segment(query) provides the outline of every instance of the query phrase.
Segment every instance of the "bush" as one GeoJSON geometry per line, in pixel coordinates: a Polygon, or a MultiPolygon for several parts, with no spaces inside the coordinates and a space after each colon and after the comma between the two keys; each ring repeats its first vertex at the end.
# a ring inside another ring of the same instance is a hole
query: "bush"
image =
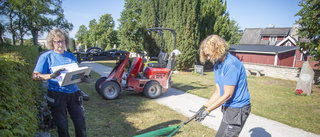
{"type": "Polygon", "coordinates": [[[38,122],[36,118],[38,112],[35,104],[39,95],[39,83],[32,80],[32,75],[33,69],[37,60],[39,53],[38,47],[34,46],[1,46],[2,50],[0,52],[0,118],[0,136],[34,136],[37,129],[38,122]]]}

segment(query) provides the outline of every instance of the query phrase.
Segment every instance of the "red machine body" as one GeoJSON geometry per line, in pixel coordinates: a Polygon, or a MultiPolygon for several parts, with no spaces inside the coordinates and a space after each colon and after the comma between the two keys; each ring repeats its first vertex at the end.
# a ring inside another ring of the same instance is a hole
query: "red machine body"
{"type": "Polygon", "coordinates": [[[137,57],[133,59],[131,67],[132,67],[130,74],[129,73],[127,77],[128,87],[127,86],[126,90],[132,90],[136,92],[142,93],[145,86],[149,81],[156,81],[161,85],[162,89],[161,88],[162,93],[167,91],[171,86],[172,84],[172,80],[171,82],[167,82],[170,81],[170,80],[168,76],[170,75],[171,69],[167,68],[158,68],[146,67],[144,71],[143,70],[144,65],[142,61],[142,58],[137,57]]]}
{"type": "Polygon", "coordinates": [[[162,86],[163,90],[163,92],[165,92],[171,87],[172,83],[172,82],[169,77],[171,70],[172,69],[166,68],[158,68],[146,67],[144,72],[144,76],[150,79],[150,80],[154,80],[158,81],[161,86],[162,86]]]}
{"type": "MultiPolygon", "coordinates": [[[[150,98],[155,98],[159,97],[162,93],[166,92],[172,85],[171,77],[175,64],[175,54],[171,54],[171,57],[169,58],[167,53],[163,53],[161,50],[158,59],[158,63],[149,63],[147,67],[144,67],[144,63],[142,58],[138,57],[134,58],[129,67],[127,75],[123,75],[125,71],[127,65],[130,60],[129,56],[129,52],[117,50],[113,50],[103,51],[97,47],[91,49],[85,53],[76,53],[78,62],[84,61],[105,60],[118,60],[116,65],[110,73],[108,77],[102,77],[96,81],[95,86],[96,91],[105,99],[114,99],[119,96],[120,91],[127,90],[133,91],[141,93],[150,98]],[[98,52],[95,51],[98,50],[98,52]]],[[[162,30],[170,30],[174,37],[174,50],[175,48],[175,41],[176,35],[174,29],[162,28],[150,28],[149,31],[157,31],[162,39],[162,30]]]]}

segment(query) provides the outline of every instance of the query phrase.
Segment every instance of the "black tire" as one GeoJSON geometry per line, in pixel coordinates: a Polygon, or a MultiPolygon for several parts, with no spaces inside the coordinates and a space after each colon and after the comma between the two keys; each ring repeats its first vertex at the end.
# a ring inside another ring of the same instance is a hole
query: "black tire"
{"type": "Polygon", "coordinates": [[[106,77],[102,77],[98,79],[95,84],[95,89],[98,93],[99,95],[100,93],[100,88],[99,88],[103,81],[104,82],[107,78],[106,77]]]}
{"type": "Polygon", "coordinates": [[[147,83],[143,90],[145,96],[152,99],[159,97],[162,93],[162,89],[161,85],[157,82],[155,81],[151,81],[147,83]]]}
{"type": "Polygon", "coordinates": [[[120,92],[120,90],[121,90],[119,85],[117,85],[119,84],[113,81],[109,81],[104,83],[103,83],[100,89],[100,95],[105,99],[111,100],[117,98],[120,92]]]}

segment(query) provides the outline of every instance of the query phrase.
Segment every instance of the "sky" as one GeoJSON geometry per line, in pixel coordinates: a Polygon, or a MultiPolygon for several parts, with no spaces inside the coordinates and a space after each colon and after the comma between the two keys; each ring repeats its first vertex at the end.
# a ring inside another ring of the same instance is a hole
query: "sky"
{"type": "MultiPolygon", "coordinates": [[[[272,24],[276,27],[291,27],[300,18],[294,15],[302,8],[298,5],[301,0],[227,0],[227,10],[229,14],[230,19],[234,20],[238,23],[239,27],[243,30],[246,28],[265,28],[272,24]]],[[[64,10],[65,17],[69,22],[73,24],[73,30],[69,32],[70,38],[75,38],[75,35],[79,28],[79,26],[84,25],[88,28],[89,22],[94,19],[98,22],[100,17],[105,14],[110,14],[115,22],[115,29],[117,29],[119,25],[119,21],[121,13],[124,8],[125,0],[63,0],[62,6],[64,10]]],[[[46,33],[38,38],[46,38],[46,33]]]]}

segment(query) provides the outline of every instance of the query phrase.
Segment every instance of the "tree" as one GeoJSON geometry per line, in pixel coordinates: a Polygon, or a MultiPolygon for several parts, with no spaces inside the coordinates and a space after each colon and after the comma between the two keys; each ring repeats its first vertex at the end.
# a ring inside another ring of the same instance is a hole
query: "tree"
{"type": "Polygon", "coordinates": [[[23,37],[27,34],[28,34],[28,29],[26,28],[27,24],[27,19],[25,15],[24,17],[24,14],[25,10],[28,5],[28,0],[21,0],[17,1],[12,5],[13,9],[14,10],[16,15],[16,19],[15,19],[13,24],[17,27],[16,28],[18,31],[17,35],[20,41],[20,45],[24,45],[24,41],[23,37]]]}
{"type": "Polygon", "coordinates": [[[142,40],[143,48],[147,53],[150,57],[154,57],[158,56],[160,48],[159,44],[157,44],[157,40],[158,42],[159,40],[158,34],[153,33],[152,32],[150,36],[147,31],[148,28],[159,27],[160,27],[157,19],[158,11],[156,7],[156,4],[157,0],[142,0],[141,22],[142,30],[142,34],[143,38],[142,40]],[[158,40],[155,39],[158,38],[158,40]]]}
{"type": "Polygon", "coordinates": [[[29,0],[28,7],[27,6],[25,14],[27,18],[27,27],[31,32],[34,41],[34,45],[37,45],[38,37],[39,33],[42,34],[49,31],[54,27],[58,27],[65,30],[69,31],[72,30],[73,26],[72,24],[67,22],[64,17],[62,6],[62,0],[58,0],[54,1],[50,0],[29,0]],[[50,16],[50,18],[47,17],[50,16]],[[53,18],[56,17],[55,19],[53,18]]]}
{"type": "Polygon", "coordinates": [[[5,27],[8,31],[9,32],[10,32],[12,36],[12,40],[14,46],[16,42],[16,38],[17,34],[16,31],[17,29],[14,24],[14,20],[16,17],[16,13],[15,8],[10,2],[6,1],[2,1],[0,8],[2,9],[0,13],[0,15],[6,15],[9,20],[9,22],[5,23],[5,27]]]}
{"type": "Polygon", "coordinates": [[[87,34],[88,34],[87,38],[88,42],[88,45],[95,47],[96,45],[96,43],[98,39],[98,34],[97,36],[98,32],[98,25],[95,19],[94,19],[90,21],[89,24],[89,29],[87,34]]]}
{"type": "MultiPolygon", "coordinates": [[[[241,36],[237,29],[239,29],[238,25],[234,20],[230,20],[228,12],[226,12],[226,4],[225,0],[140,0],[127,0],[126,6],[122,13],[121,20],[121,27],[119,33],[121,38],[121,42],[130,45],[134,44],[130,44],[136,33],[139,25],[135,16],[136,10],[134,7],[140,7],[141,11],[140,15],[141,23],[141,34],[142,38],[141,41],[143,49],[147,52],[149,56],[153,57],[158,55],[160,51],[160,37],[156,32],[148,36],[147,30],[148,28],[159,27],[164,27],[173,29],[177,32],[176,49],[180,50],[182,54],[178,56],[177,68],[181,70],[185,70],[193,66],[197,61],[198,56],[197,52],[200,42],[207,36],[213,34],[218,34],[230,44],[236,44],[240,40],[241,36]],[[132,25],[133,18],[138,25],[132,25]],[[132,5],[138,2],[137,6],[132,5]],[[140,1],[141,6],[138,5],[140,1]]],[[[163,52],[171,52],[173,48],[173,42],[171,32],[164,31],[164,45],[162,49],[163,52]]]]}
{"type": "Polygon", "coordinates": [[[86,26],[85,25],[81,25],[80,27],[79,25],[79,28],[75,35],[76,40],[77,38],[77,43],[80,43],[80,45],[82,44],[86,45],[88,44],[87,41],[88,31],[86,26]]]}
{"type": "Polygon", "coordinates": [[[6,31],[5,27],[2,23],[2,21],[0,21],[0,39],[1,45],[5,45],[4,44],[3,36],[6,31]]]}
{"type": "Polygon", "coordinates": [[[125,4],[125,8],[121,13],[121,18],[118,20],[120,21],[119,32],[118,36],[121,39],[119,48],[124,50],[136,52],[136,54],[139,50],[143,50],[142,41],[142,37],[141,18],[141,0],[126,0],[125,4]]]}
{"type": "Polygon", "coordinates": [[[10,20],[6,25],[12,36],[14,46],[15,45],[15,41],[18,35],[21,40],[23,45],[23,36],[28,33],[28,31],[32,33],[33,41],[34,45],[37,45],[38,37],[40,33],[40,35],[51,30],[54,27],[56,27],[67,30],[67,31],[72,30],[73,26],[72,24],[67,22],[67,21],[64,17],[62,6],[62,0],[54,0],[56,1],[50,0],[3,0],[0,5],[1,9],[1,15],[5,16],[10,20]]]}
{"type": "Polygon", "coordinates": [[[302,26],[298,29],[298,34],[302,37],[310,40],[312,41],[307,43],[305,42],[298,42],[299,46],[300,44],[301,50],[307,50],[312,55],[314,55],[317,60],[320,60],[320,38],[319,40],[320,34],[320,1],[318,0],[303,0],[298,4],[303,8],[294,16],[300,16],[300,19],[296,22],[302,26]]]}
{"type": "Polygon", "coordinates": [[[115,44],[117,40],[114,39],[116,35],[114,28],[115,24],[112,17],[111,18],[111,14],[105,14],[101,16],[99,20],[99,24],[97,24],[97,33],[98,37],[97,38],[99,47],[103,49],[108,49],[112,48],[113,44],[115,44]]]}
{"type": "Polygon", "coordinates": [[[75,40],[72,38],[70,38],[70,47],[68,48],[70,52],[74,52],[75,50],[75,40]]]}

